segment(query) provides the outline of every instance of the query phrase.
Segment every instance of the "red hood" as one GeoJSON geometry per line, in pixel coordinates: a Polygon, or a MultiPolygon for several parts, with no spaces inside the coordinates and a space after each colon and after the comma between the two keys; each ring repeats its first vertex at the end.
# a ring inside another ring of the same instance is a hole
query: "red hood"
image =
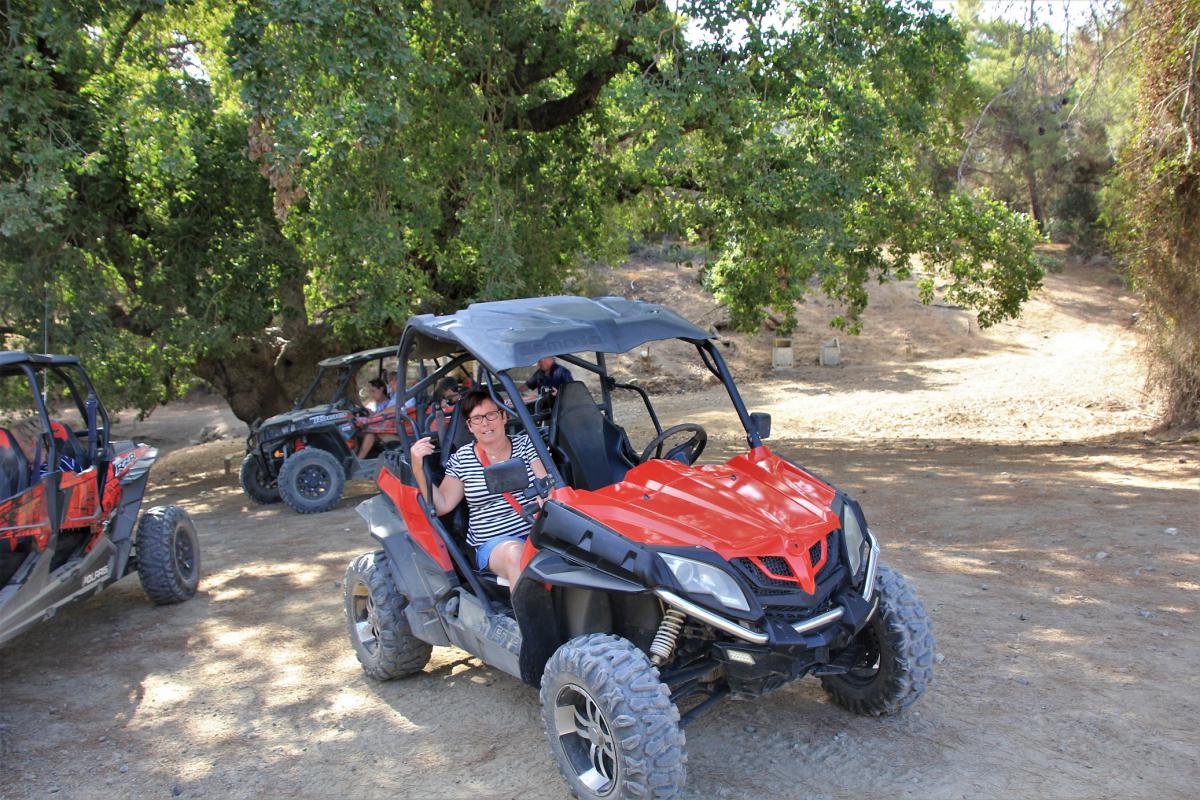
{"type": "Polygon", "coordinates": [[[691,467],[669,460],[651,460],[629,471],[623,482],[595,491],[558,490],[555,497],[632,540],[653,546],[703,546],[726,558],[753,557],[761,570],[779,579],[757,559],[766,556],[784,556],[802,588],[813,592],[813,577],[828,556],[822,544],[816,564],[810,563],[807,552],[841,524],[830,508],[836,490],[776,455],[764,446],[732,459],[722,465],[691,467]]]}

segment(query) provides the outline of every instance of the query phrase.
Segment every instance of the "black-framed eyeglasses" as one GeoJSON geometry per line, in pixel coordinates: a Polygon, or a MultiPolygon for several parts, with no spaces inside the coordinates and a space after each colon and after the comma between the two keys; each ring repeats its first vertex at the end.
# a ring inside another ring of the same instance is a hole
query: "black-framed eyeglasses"
{"type": "Polygon", "coordinates": [[[503,412],[499,410],[495,410],[484,414],[473,415],[468,418],[468,423],[472,425],[477,425],[483,423],[484,421],[491,422],[497,420],[503,412]]]}

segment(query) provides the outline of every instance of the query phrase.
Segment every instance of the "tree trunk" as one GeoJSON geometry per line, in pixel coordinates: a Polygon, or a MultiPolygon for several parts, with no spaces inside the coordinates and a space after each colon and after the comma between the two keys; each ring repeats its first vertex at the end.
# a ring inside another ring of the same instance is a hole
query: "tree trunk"
{"type": "Polygon", "coordinates": [[[317,361],[343,352],[344,348],[331,344],[325,325],[309,325],[295,338],[287,340],[265,333],[259,338],[245,342],[238,352],[219,357],[201,359],[194,365],[193,372],[214,387],[228,403],[235,416],[248,424],[289,409],[317,375],[317,361]]]}
{"type": "Polygon", "coordinates": [[[1030,214],[1037,223],[1039,232],[1046,234],[1046,225],[1036,172],[1031,160],[1027,155],[1025,174],[1029,196],[1030,214]]]}

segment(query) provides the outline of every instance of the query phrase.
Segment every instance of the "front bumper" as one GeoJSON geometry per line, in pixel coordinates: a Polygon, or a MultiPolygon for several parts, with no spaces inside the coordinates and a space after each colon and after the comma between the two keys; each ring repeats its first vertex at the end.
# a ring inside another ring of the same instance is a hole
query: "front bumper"
{"type": "Polygon", "coordinates": [[[878,599],[875,595],[875,581],[878,570],[879,548],[874,536],[868,530],[865,535],[870,545],[861,593],[849,589],[836,595],[833,608],[807,619],[795,622],[788,625],[772,622],[767,623],[767,632],[756,631],[689,601],[665,589],[656,589],[655,594],[666,604],[723,632],[756,646],[797,646],[806,648],[827,647],[834,643],[840,633],[849,633],[849,639],[870,619],[877,606],[878,599]]]}
{"type": "Polygon", "coordinates": [[[853,668],[859,650],[849,646],[877,609],[879,600],[875,585],[879,561],[879,550],[876,540],[867,531],[866,536],[870,545],[861,591],[848,587],[834,595],[830,608],[805,619],[789,623],[767,618],[763,631],[757,631],[699,606],[666,590],[655,590],[658,597],[666,604],[733,637],[736,641],[714,642],[710,651],[714,660],[723,666],[730,692],[735,697],[759,697],[805,675],[829,675],[845,673],[853,668]]]}

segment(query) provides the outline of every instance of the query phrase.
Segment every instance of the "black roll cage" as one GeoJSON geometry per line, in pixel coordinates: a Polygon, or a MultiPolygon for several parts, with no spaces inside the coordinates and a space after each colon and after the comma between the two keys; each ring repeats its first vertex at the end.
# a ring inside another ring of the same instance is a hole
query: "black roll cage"
{"type": "MultiPolygon", "coordinates": [[[[334,366],[338,371],[338,383],[328,403],[332,404],[338,402],[344,395],[347,387],[352,379],[365,365],[369,365],[371,361],[375,361],[378,369],[376,377],[382,379],[385,372],[383,365],[384,360],[395,354],[391,354],[361,361],[352,361],[334,366]]],[[[299,410],[307,407],[310,399],[320,384],[326,372],[330,367],[320,366],[316,376],[300,398],[293,403],[293,410],[299,410]]]]}
{"type": "Polygon", "coordinates": [[[44,361],[24,361],[5,365],[0,371],[0,379],[23,375],[28,383],[33,399],[33,407],[42,425],[42,436],[48,458],[47,463],[57,464],[59,456],[57,444],[52,434],[51,419],[45,403],[43,392],[49,383],[44,376],[52,375],[60,380],[67,389],[67,393],[85,425],[89,443],[89,463],[95,463],[97,456],[107,453],[110,440],[110,426],[109,415],[101,402],[87,373],[76,360],[50,356],[44,361]],[[72,372],[87,391],[81,393],[72,378],[72,372]],[[38,371],[43,377],[39,378],[38,371]]]}
{"type": "MultiPolygon", "coordinates": [[[[430,373],[424,358],[417,360],[419,379],[405,390],[395,403],[394,412],[397,417],[397,430],[406,454],[415,440],[430,430],[430,420],[440,406],[427,400],[426,391],[454,369],[469,361],[475,361],[478,365],[476,385],[485,386],[496,405],[518,419],[528,434],[541,462],[558,486],[566,485],[540,435],[535,435],[538,428],[524,403],[507,401],[497,391],[497,382],[508,398],[520,398],[522,394],[506,370],[496,368],[466,349],[453,355],[430,373]],[[411,399],[416,405],[416,422],[411,436],[404,425],[405,407],[411,399]]],[[[750,449],[762,446],[761,438],[739,393],[727,366],[714,344],[709,339],[680,339],[695,345],[706,368],[722,382],[743,426],[750,449]]],[[[604,352],[595,351],[596,361],[592,362],[570,353],[556,355],[559,359],[600,376],[601,410],[611,421],[613,416],[611,391],[615,388],[633,390],[643,400],[657,433],[661,433],[663,429],[645,389],[633,384],[619,383],[608,375],[604,352]]],[[[410,356],[420,337],[462,347],[460,343],[450,339],[439,340],[422,331],[410,327],[405,330],[398,348],[397,373],[406,375],[410,356]]]]}

